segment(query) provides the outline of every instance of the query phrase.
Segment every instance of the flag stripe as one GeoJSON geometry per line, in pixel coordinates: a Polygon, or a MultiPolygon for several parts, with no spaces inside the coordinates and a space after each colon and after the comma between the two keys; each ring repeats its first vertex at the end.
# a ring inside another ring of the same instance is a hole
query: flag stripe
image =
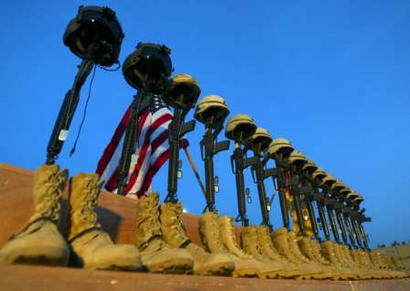
{"type": "MultiPolygon", "coordinates": [[[[168,127],[172,120],[172,113],[162,101],[160,97],[154,95],[148,108],[141,113],[138,122],[138,131],[139,135],[136,139],[136,148],[132,157],[127,178],[125,193],[128,197],[138,197],[144,194],[150,188],[153,178],[158,171],[169,158],[168,127]]],[[[126,131],[131,115],[131,105],[124,114],[110,142],[106,148],[98,164],[96,172],[101,176],[100,180],[108,191],[116,191],[119,178],[118,168],[126,131]]],[[[187,140],[181,139],[180,148],[188,146],[187,140]]]]}

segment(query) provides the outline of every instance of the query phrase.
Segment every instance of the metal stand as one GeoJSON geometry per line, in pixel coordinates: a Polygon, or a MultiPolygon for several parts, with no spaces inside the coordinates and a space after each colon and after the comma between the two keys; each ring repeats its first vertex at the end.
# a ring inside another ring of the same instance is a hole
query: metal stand
{"type": "Polygon", "coordinates": [[[79,95],[81,88],[85,82],[93,67],[94,63],[90,60],[83,59],[79,67],[78,72],[75,77],[74,83],[72,87],[66,94],[63,103],[61,107],[50,138],[47,148],[47,153],[46,164],[54,164],[58,156],[67,137],[69,128],[77,106],[79,101],[79,95]]]}

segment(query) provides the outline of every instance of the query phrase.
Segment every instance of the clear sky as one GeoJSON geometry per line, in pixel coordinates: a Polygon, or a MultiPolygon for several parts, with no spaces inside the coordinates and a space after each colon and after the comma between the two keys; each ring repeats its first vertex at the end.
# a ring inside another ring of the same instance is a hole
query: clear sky
{"type": "MultiPolygon", "coordinates": [[[[233,113],[246,113],[252,116],[259,126],[269,129],[273,137],[285,137],[318,164],[364,196],[363,205],[374,221],[365,225],[373,247],[377,244],[410,239],[410,84],[410,4],[409,0],[296,1],[125,1],[5,1],[2,5],[2,16],[0,20],[0,49],[2,54],[0,113],[1,136],[0,143],[0,161],[35,170],[45,160],[46,146],[65,92],[70,88],[80,60],[63,45],[62,36],[69,20],[74,17],[80,4],[108,5],[116,11],[125,34],[120,57],[122,62],[139,41],[165,44],[171,48],[175,72],[189,73],[197,79],[202,89],[202,97],[214,93],[224,97],[233,113]]],[[[120,71],[113,73],[97,70],[87,117],[76,153],[72,158],[68,157],[82,115],[88,84],[84,87],[68,140],[58,161],[61,166],[69,168],[71,173],[94,172],[98,160],[135,92],[125,81],[120,71]]],[[[216,173],[220,178],[220,191],[217,195],[217,208],[221,214],[236,216],[237,210],[234,177],[231,173],[228,151],[216,156],[216,173]]],[[[186,159],[182,155],[184,175],[179,184],[179,198],[189,212],[200,214],[205,204],[186,159]]],[[[247,207],[251,223],[261,223],[256,187],[247,171],[246,180],[255,201],[247,207]]],[[[196,130],[188,135],[191,143],[190,149],[197,165],[203,171],[202,163],[199,157],[199,143],[204,127],[199,123],[196,130]]],[[[165,198],[167,166],[164,166],[154,181],[154,188],[165,198]]],[[[281,226],[277,197],[271,216],[275,227],[281,226]]],[[[272,182],[266,181],[268,193],[272,194],[272,182]]]]}

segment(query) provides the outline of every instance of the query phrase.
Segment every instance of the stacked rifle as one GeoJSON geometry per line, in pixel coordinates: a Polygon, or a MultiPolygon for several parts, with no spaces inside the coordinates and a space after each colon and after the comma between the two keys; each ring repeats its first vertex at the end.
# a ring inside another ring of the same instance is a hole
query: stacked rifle
{"type": "Polygon", "coordinates": [[[172,113],[167,133],[169,148],[167,196],[161,205],[158,193],[140,193],[136,211],[137,232],[134,245],[116,245],[99,224],[95,208],[99,194],[100,178],[98,174],[78,174],[70,178],[69,197],[69,234],[62,234],[58,228],[61,209],[60,202],[68,177],[68,171],[61,171],[55,162],[67,137],[68,131],[79,100],[80,89],[93,69],[98,66],[110,66],[117,63],[122,40],[124,36],[114,11],[107,7],[80,7],[77,17],[70,22],[63,41],[82,61],[72,87],[66,94],[48,144],[46,163],[36,171],[33,192],[36,211],[29,220],[0,250],[0,262],[58,265],[67,265],[91,269],[141,271],[165,273],[270,278],[288,278],[348,280],[378,278],[395,278],[408,276],[397,262],[370,249],[363,223],[370,221],[361,205],[365,198],[317,166],[294,148],[290,142],[283,138],[273,139],[267,130],[257,126],[254,120],[246,114],[236,114],[226,122],[230,112],[226,101],[220,96],[210,95],[197,102],[201,92],[198,82],[190,74],[177,74],[171,77],[173,67],[169,49],[164,45],[140,42],[134,51],[125,60],[122,70],[125,79],[130,86],[137,90],[129,110],[119,165],[113,182],[117,194],[126,195],[129,191],[131,157],[139,152],[140,114],[163,102],[172,113]],[[182,221],[183,208],[178,198],[178,175],[180,168],[179,153],[182,148],[182,139],[195,128],[196,120],[184,121],[191,109],[195,109],[194,118],[205,126],[200,145],[206,186],[200,185],[206,201],[203,212],[199,219],[199,232],[204,246],[196,245],[186,233],[182,221]],[[220,152],[230,150],[230,139],[235,144],[230,159],[230,166],[236,180],[238,211],[236,218],[218,215],[214,193],[219,191],[220,182],[214,168],[214,157],[220,152]],[[246,202],[252,199],[245,182],[245,174],[249,170],[257,187],[262,221],[261,225],[252,225],[246,214],[246,202]],[[275,230],[270,220],[272,201],[267,195],[265,185],[267,179],[272,180],[278,193],[283,226],[275,230]],[[241,239],[237,241],[234,222],[241,223],[241,239]],[[225,127],[225,140],[220,141],[218,137],[225,127]]]}

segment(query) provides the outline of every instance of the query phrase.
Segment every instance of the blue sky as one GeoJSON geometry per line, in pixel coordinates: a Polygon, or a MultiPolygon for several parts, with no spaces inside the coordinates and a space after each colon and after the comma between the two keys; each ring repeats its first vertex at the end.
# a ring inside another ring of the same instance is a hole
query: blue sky
{"type": "MultiPolygon", "coordinates": [[[[214,93],[224,97],[233,113],[246,113],[252,116],[259,126],[269,129],[273,137],[285,137],[319,165],[365,196],[363,205],[374,221],[365,225],[373,245],[410,239],[410,172],[410,34],[410,1],[374,1],[181,1],[162,1],[9,1],[3,4],[0,35],[2,62],[0,77],[2,91],[0,122],[1,126],[0,161],[32,169],[44,162],[47,142],[64,95],[71,85],[80,60],[63,45],[62,36],[68,21],[75,15],[80,4],[108,5],[116,11],[125,34],[120,57],[122,62],[139,41],[165,44],[171,48],[175,72],[189,73],[197,79],[202,89],[202,97],[214,93]]],[[[125,81],[120,71],[113,73],[97,70],[87,117],[76,153],[72,158],[68,157],[82,115],[88,84],[84,87],[68,140],[58,161],[61,166],[69,168],[71,174],[94,171],[98,160],[112,133],[135,92],[125,81]]],[[[237,210],[234,177],[230,171],[228,151],[216,156],[216,173],[220,178],[221,192],[217,194],[217,208],[221,214],[236,216],[237,210]]],[[[186,160],[182,155],[184,176],[179,185],[179,197],[187,210],[200,215],[205,203],[186,160]]],[[[261,223],[256,187],[247,172],[246,181],[255,202],[248,206],[248,215],[252,223],[261,223]]],[[[199,143],[204,127],[198,123],[196,131],[188,135],[196,164],[202,169],[199,153],[199,143]]],[[[154,181],[154,188],[165,198],[167,169],[165,165],[154,181]]],[[[271,217],[275,227],[281,226],[277,197],[271,217]]],[[[273,192],[271,181],[267,181],[268,194],[273,192]]]]}

